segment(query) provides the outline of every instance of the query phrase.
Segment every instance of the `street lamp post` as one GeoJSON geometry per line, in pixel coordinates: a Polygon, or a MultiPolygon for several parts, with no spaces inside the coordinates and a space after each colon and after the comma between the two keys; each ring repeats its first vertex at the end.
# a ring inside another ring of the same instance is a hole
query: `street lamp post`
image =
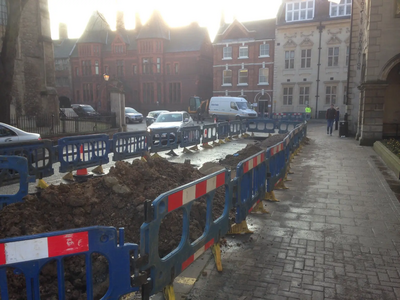
{"type": "Polygon", "coordinates": [[[110,76],[106,73],[104,73],[103,76],[103,78],[106,84],[106,101],[108,112],[111,112],[111,102],[109,98],[108,83],[110,76]]]}

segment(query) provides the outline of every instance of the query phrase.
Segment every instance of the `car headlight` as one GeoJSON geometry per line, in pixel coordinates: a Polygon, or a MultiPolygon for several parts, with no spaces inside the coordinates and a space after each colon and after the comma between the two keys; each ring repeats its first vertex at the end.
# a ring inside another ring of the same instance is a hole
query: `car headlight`
{"type": "Polygon", "coordinates": [[[147,132],[151,133],[151,128],[147,128],[147,132]]]}

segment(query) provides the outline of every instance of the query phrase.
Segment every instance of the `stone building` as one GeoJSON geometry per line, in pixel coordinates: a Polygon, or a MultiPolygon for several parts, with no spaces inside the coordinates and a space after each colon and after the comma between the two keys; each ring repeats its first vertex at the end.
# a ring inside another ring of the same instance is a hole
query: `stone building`
{"type": "Polygon", "coordinates": [[[257,110],[261,113],[271,113],[272,107],[273,89],[274,53],[275,27],[276,19],[261,20],[242,23],[235,19],[232,23],[227,24],[221,19],[221,25],[213,43],[214,49],[213,82],[213,96],[237,96],[246,98],[251,103],[257,105],[257,110]]]}
{"type": "Polygon", "coordinates": [[[57,59],[68,59],[64,56],[71,50],[69,57],[71,70],[71,91],[58,85],[59,97],[64,96],[70,98],[72,103],[82,103],[89,104],[101,111],[108,111],[108,102],[110,90],[117,87],[125,93],[126,106],[131,106],[143,113],[156,109],[179,110],[187,110],[190,96],[197,95],[204,99],[209,98],[212,94],[212,45],[207,30],[196,23],[177,28],[170,28],[164,21],[157,10],[143,26],[137,15],[135,29],[129,30],[125,29],[123,14],[118,12],[117,21],[117,30],[113,32],[102,15],[97,12],[92,15],[82,35],[72,47],[73,41],[64,42],[54,41],[56,49],[57,59]],[[104,74],[110,75],[108,83],[103,78],[104,74]]]}
{"type": "Polygon", "coordinates": [[[338,4],[325,0],[284,0],[278,12],[275,39],[274,104],[275,112],[304,112],[307,104],[312,108],[312,118],[325,118],[325,113],[331,104],[339,107],[343,117],[346,96],[350,37],[351,0],[343,0],[338,4]]]}
{"type": "Polygon", "coordinates": [[[354,0],[353,4],[350,61],[349,86],[347,109],[349,116],[350,128],[362,145],[372,145],[374,141],[394,135],[397,127],[400,132],[400,103],[399,99],[400,91],[400,0],[354,0]]]}
{"type": "MultiPolygon", "coordinates": [[[[19,36],[19,44],[17,50],[17,58],[15,68],[13,90],[13,100],[11,106],[11,115],[21,115],[36,116],[45,114],[58,112],[58,103],[55,85],[53,47],[50,30],[50,21],[47,0],[29,0],[23,10],[21,20],[21,24],[19,36]]],[[[7,13],[6,0],[0,0],[0,23],[4,24],[7,13]]],[[[3,26],[0,35],[4,36],[5,31],[3,26]]]]}

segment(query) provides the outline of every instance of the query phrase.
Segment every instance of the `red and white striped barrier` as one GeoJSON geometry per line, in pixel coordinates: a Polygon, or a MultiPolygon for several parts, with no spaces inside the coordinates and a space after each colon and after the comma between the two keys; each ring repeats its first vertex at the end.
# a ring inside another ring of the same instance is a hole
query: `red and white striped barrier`
{"type": "Polygon", "coordinates": [[[206,180],[200,182],[194,185],[183,190],[177,192],[168,196],[168,212],[172,211],[210,192],[224,185],[225,183],[225,172],[224,172],[206,180]]]}
{"type": "Polygon", "coordinates": [[[245,174],[246,173],[262,163],[265,159],[265,153],[263,152],[255,157],[248,160],[243,164],[243,168],[245,174]]]}
{"type": "Polygon", "coordinates": [[[211,240],[198,250],[192,255],[184,262],[182,264],[182,271],[185,269],[192,263],[208,249],[214,244],[214,239],[211,239],[211,240]]]}
{"type": "Polygon", "coordinates": [[[271,156],[272,156],[281,151],[283,151],[284,147],[283,148],[283,143],[280,143],[280,144],[270,149],[272,150],[270,150],[271,156]]]}
{"type": "Polygon", "coordinates": [[[88,231],[62,235],[46,237],[28,240],[18,241],[0,244],[0,265],[5,265],[29,261],[46,258],[56,257],[57,256],[81,253],[89,250],[88,231]]]}

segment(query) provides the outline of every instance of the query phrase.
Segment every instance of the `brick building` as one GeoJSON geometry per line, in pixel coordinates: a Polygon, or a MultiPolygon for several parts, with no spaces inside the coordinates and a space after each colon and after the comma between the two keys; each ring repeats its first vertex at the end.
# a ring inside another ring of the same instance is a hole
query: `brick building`
{"type": "MultiPolygon", "coordinates": [[[[76,42],[60,43],[60,41],[53,41],[58,48],[56,58],[62,60],[69,50],[72,50],[69,56],[71,71],[71,89],[69,90],[62,86],[57,87],[60,96],[70,97],[72,103],[81,103],[90,104],[100,111],[108,111],[108,97],[109,91],[116,86],[125,93],[126,106],[131,106],[144,113],[157,109],[180,110],[187,110],[189,97],[195,95],[208,99],[212,93],[212,46],[207,30],[194,23],[187,26],[176,28],[171,28],[166,25],[159,12],[155,11],[146,24],[142,25],[137,16],[135,29],[129,30],[125,29],[122,12],[117,14],[117,31],[112,31],[103,16],[97,12],[92,15],[83,34],[76,42]],[[110,78],[109,82],[105,82],[102,74],[108,74],[110,78]]],[[[60,72],[60,78],[64,76],[60,72]]]]}
{"type": "Polygon", "coordinates": [[[226,24],[222,20],[220,27],[213,44],[214,48],[213,83],[213,96],[223,96],[227,95],[245,97],[251,104],[256,103],[258,110],[271,113],[272,109],[273,87],[274,55],[275,33],[275,19],[260,20],[242,23],[235,19],[232,23],[226,24]]]}
{"type": "Polygon", "coordinates": [[[349,89],[347,103],[347,111],[349,115],[349,121],[350,129],[362,145],[371,145],[377,140],[396,134],[396,127],[400,125],[400,104],[399,100],[400,88],[400,0],[353,0],[353,6],[351,40],[349,83],[349,89]]]}
{"type": "MultiPolygon", "coordinates": [[[[21,24],[19,36],[19,44],[17,48],[17,59],[15,65],[13,92],[13,99],[11,105],[11,116],[19,115],[38,116],[45,113],[58,113],[58,104],[57,95],[55,87],[54,62],[53,48],[50,30],[50,21],[47,0],[29,0],[24,8],[21,18],[21,24]]],[[[0,37],[3,37],[5,33],[4,25],[6,24],[8,14],[5,0],[0,0],[0,37]]]]}

